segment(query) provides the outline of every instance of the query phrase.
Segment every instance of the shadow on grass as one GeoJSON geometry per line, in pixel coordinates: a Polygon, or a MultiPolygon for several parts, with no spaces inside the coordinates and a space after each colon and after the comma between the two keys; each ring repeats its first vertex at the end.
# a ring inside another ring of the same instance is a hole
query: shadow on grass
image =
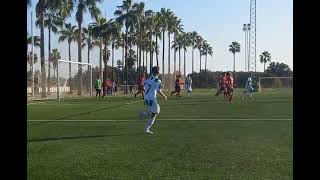
{"type": "Polygon", "coordinates": [[[27,140],[28,144],[30,142],[41,142],[56,141],[63,140],[80,139],[94,138],[107,137],[113,137],[126,136],[144,134],[144,133],[140,132],[142,133],[137,133],[123,134],[119,134],[99,135],[83,136],[61,137],[54,137],[34,139],[27,140]]]}

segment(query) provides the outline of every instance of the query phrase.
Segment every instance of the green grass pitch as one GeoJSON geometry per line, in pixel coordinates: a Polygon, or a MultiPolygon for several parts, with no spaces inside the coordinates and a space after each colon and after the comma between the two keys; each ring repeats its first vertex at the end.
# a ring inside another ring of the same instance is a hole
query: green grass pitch
{"type": "Polygon", "coordinates": [[[191,97],[187,97],[184,92],[181,98],[168,96],[168,102],[158,97],[161,111],[152,128],[154,135],[147,135],[143,133],[146,120],[138,120],[138,111],[145,109],[140,96],[136,98],[129,96],[108,97],[104,99],[78,99],[58,101],[49,101],[33,102],[27,105],[28,112],[27,157],[27,175],[29,180],[56,179],[74,180],[101,179],[174,179],[260,180],[281,180],[292,179],[292,134],[293,102],[292,91],[271,91],[254,94],[255,101],[240,101],[240,92],[235,92],[235,98],[231,103],[227,103],[221,96],[216,98],[212,89],[195,89],[191,97]],[[54,120],[37,122],[29,120],[54,120]],[[114,120],[112,121],[96,121],[98,120],[114,120]]]}

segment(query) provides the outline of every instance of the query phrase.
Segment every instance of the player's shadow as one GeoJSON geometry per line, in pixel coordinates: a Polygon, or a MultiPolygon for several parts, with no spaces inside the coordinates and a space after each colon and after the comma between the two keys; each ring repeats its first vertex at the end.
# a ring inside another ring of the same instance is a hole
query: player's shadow
{"type": "Polygon", "coordinates": [[[100,135],[83,136],[60,137],[51,137],[47,138],[31,139],[26,141],[29,142],[42,142],[55,141],[64,140],[81,139],[95,138],[108,137],[113,137],[126,136],[137,135],[141,134],[141,135],[145,133],[140,132],[142,133],[138,133],[122,134],[116,134],[100,135]]]}

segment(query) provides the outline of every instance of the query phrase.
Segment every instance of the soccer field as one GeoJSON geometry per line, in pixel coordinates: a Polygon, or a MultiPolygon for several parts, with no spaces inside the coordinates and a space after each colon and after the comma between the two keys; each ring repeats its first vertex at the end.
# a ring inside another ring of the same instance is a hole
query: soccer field
{"type": "Polygon", "coordinates": [[[27,158],[27,171],[28,179],[63,179],[67,180],[94,179],[177,179],[258,180],[270,179],[279,180],[292,179],[292,136],[293,100],[292,91],[270,91],[254,94],[255,101],[240,101],[240,92],[236,92],[234,100],[230,103],[226,102],[222,96],[215,98],[213,89],[195,89],[191,97],[187,97],[184,92],[182,97],[168,96],[168,102],[158,96],[161,111],[152,128],[153,135],[143,133],[146,120],[138,120],[138,112],[145,109],[140,96],[136,98],[130,96],[107,97],[103,99],[78,99],[59,101],[46,101],[32,102],[27,105],[28,113],[27,158]]]}

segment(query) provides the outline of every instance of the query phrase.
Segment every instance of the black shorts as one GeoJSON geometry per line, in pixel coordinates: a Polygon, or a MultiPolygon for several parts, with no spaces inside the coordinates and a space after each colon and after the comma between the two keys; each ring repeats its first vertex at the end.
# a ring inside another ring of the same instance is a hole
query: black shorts
{"type": "Polygon", "coordinates": [[[138,86],[138,90],[140,91],[144,91],[144,86],[138,86]]]}
{"type": "Polygon", "coordinates": [[[175,86],[175,90],[176,92],[180,92],[181,90],[180,86],[175,86]]]}

